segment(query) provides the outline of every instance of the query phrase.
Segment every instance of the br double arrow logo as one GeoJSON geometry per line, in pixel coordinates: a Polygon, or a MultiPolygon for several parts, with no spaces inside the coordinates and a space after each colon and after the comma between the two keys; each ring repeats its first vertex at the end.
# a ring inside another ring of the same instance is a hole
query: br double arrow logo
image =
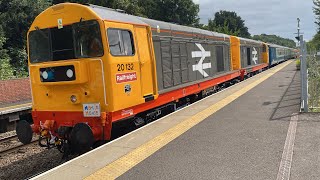
{"type": "Polygon", "coordinates": [[[204,77],[208,77],[209,75],[203,70],[206,69],[211,68],[211,63],[203,63],[203,62],[206,57],[210,57],[211,56],[211,52],[209,51],[205,51],[205,50],[202,46],[201,44],[195,43],[196,45],[200,50],[201,51],[192,51],[192,58],[196,58],[201,57],[198,63],[199,64],[193,65],[193,71],[199,71],[204,77]]]}
{"type": "Polygon", "coordinates": [[[252,52],[253,58],[252,59],[254,62],[254,64],[257,64],[258,56],[257,58],[258,53],[256,49],[254,48],[256,47],[253,47],[253,51],[252,52]]]}

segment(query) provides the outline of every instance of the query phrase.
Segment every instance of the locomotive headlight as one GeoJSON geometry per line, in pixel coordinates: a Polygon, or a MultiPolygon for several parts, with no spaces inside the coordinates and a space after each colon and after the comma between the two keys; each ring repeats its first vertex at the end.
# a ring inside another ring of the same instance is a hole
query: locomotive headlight
{"type": "Polygon", "coordinates": [[[70,98],[70,99],[72,103],[76,103],[77,101],[77,97],[74,95],[73,94],[70,98]]]}
{"type": "Polygon", "coordinates": [[[43,71],[42,74],[43,79],[48,79],[48,75],[47,71],[43,71]]]}
{"type": "Polygon", "coordinates": [[[73,70],[69,69],[66,71],[66,73],[67,77],[72,78],[74,74],[73,70]]]}

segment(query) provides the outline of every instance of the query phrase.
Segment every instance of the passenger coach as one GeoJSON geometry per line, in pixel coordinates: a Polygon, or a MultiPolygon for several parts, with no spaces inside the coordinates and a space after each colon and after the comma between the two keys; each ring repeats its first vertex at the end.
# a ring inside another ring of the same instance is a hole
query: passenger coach
{"type": "Polygon", "coordinates": [[[290,59],[295,58],[296,54],[295,50],[291,48],[281,46],[272,44],[269,44],[269,66],[273,66],[277,64],[287,60],[290,59]]]}

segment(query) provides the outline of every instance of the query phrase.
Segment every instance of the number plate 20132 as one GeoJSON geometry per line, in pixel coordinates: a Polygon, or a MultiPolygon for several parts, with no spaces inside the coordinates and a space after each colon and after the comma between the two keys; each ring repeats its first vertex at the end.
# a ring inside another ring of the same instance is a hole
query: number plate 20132
{"type": "Polygon", "coordinates": [[[90,103],[86,104],[83,104],[83,113],[84,117],[100,117],[101,115],[100,104],[98,103],[90,103]]]}

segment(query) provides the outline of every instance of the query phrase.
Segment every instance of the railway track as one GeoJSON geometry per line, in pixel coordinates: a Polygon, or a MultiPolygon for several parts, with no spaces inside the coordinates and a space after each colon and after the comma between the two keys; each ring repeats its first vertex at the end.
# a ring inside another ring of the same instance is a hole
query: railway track
{"type": "Polygon", "coordinates": [[[16,134],[14,135],[13,135],[6,137],[0,139],[0,143],[12,140],[18,137],[17,136],[16,134]]]}
{"type": "Polygon", "coordinates": [[[31,143],[25,145],[18,141],[18,139],[17,135],[14,135],[0,139],[0,155],[2,155],[10,153],[23,147],[27,147],[36,144],[38,142],[37,139],[33,139],[31,142],[31,143]]]}

